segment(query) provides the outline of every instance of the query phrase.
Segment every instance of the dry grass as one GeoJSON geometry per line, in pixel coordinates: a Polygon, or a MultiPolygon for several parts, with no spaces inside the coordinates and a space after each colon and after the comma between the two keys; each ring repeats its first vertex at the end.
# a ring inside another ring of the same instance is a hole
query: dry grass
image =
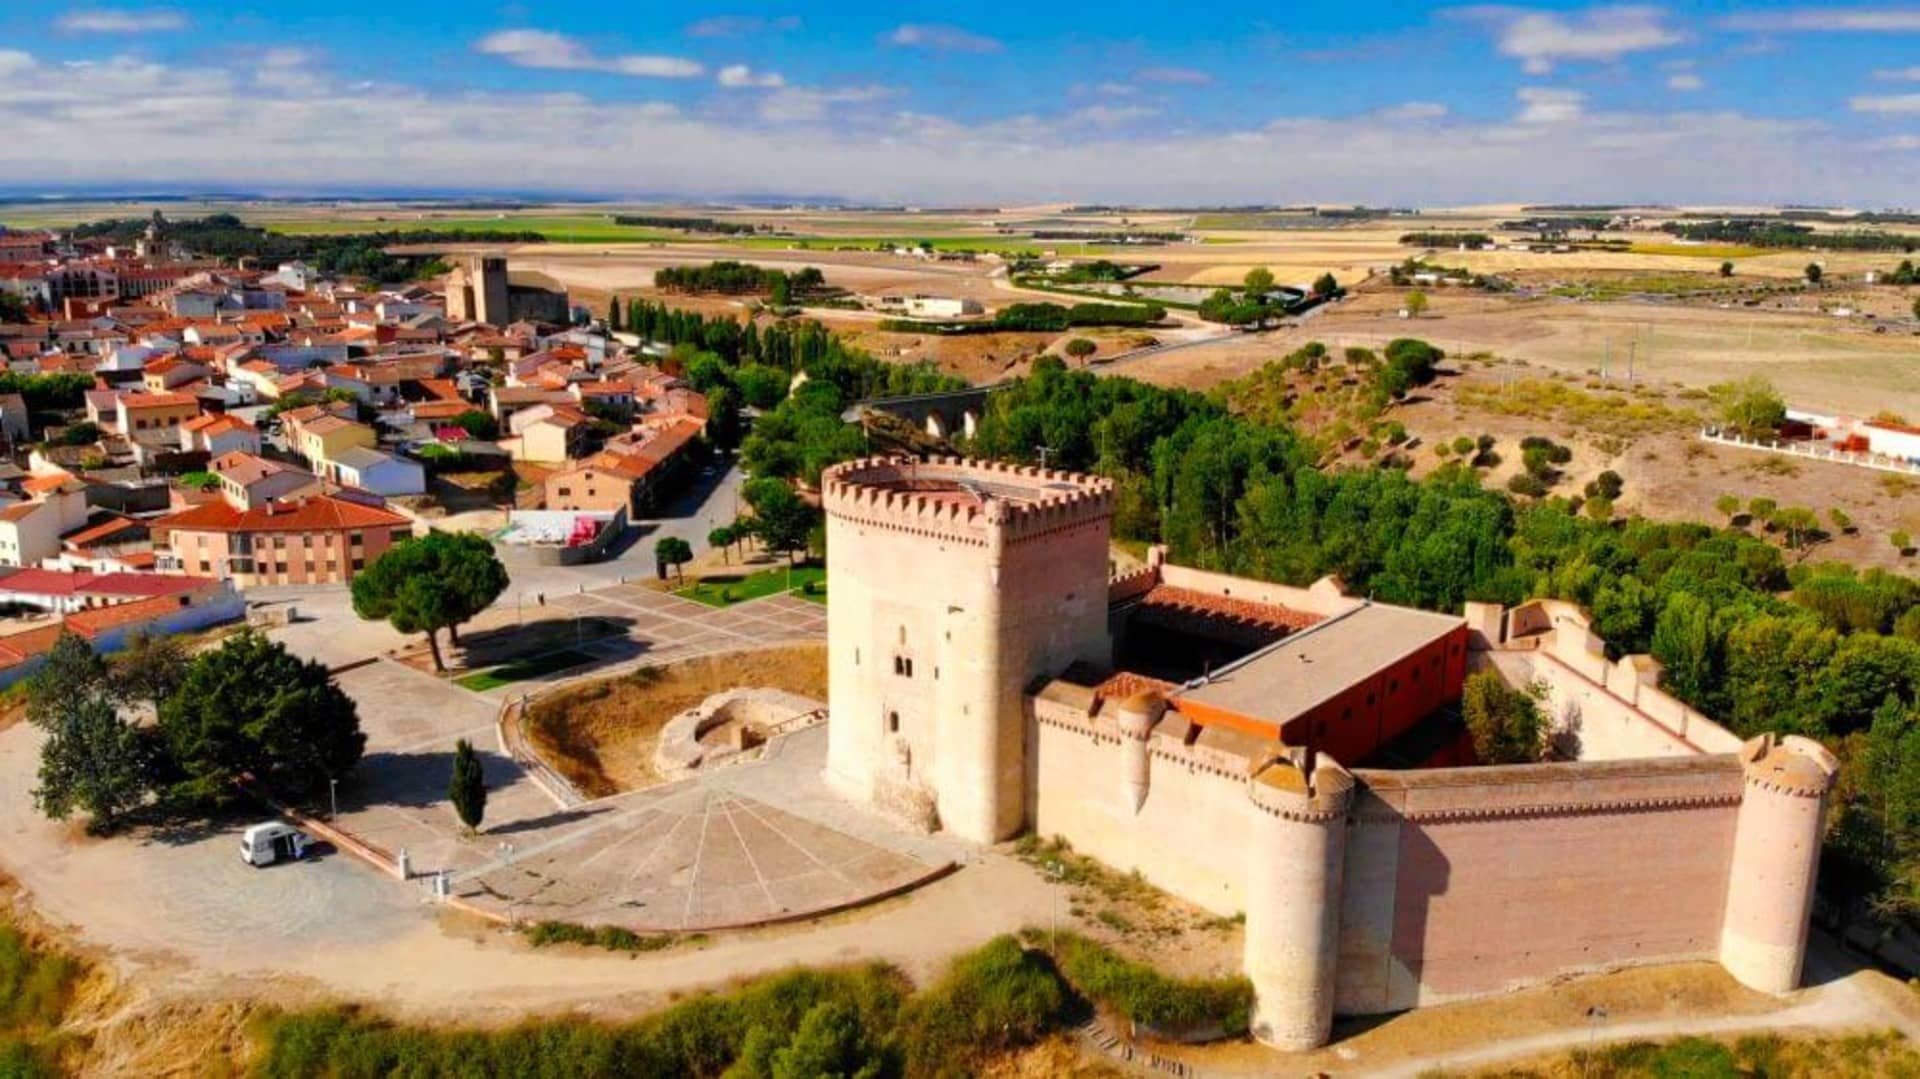
{"type": "MultiPolygon", "coordinates": [[[[1293,1074],[1309,1075],[1321,1070],[1342,1074],[1364,1074],[1367,1068],[1552,1031],[1586,1028],[1589,1007],[1606,1007],[1610,1023],[1680,1017],[1758,1015],[1780,1009],[1780,1000],[1738,985],[1717,963],[1695,962],[1636,968],[1555,982],[1486,999],[1416,1009],[1386,1018],[1370,1017],[1336,1020],[1332,1044],[1311,1054],[1287,1058],[1293,1074]]],[[[1272,1051],[1253,1043],[1231,1043],[1179,1053],[1203,1072],[1253,1074],[1272,1069],[1272,1051]]]]}
{"type": "Polygon", "coordinates": [[[823,701],[828,694],[825,645],[800,645],[703,657],[569,688],[535,702],[528,726],[529,734],[540,754],[582,792],[594,798],[646,786],[660,779],[653,767],[653,754],[661,729],[674,715],[693,707],[711,695],[738,687],[775,688],[823,701]]]}
{"type": "Polygon", "coordinates": [[[986,1079],[1112,1079],[1135,1074],[1107,1061],[1083,1054],[1072,1040],[1064,1035],[1056,1035],[1028,1048],[1006,1054],[983,1063],[977,1074],[986,1079]]]}
{"type": "Polygon", "coordinates": [[[1554,379],[1523,378],[1497,383],[1477,382],[1460,385],[1455,398],[1464,407],[1501,415],[1531,418],[1549,425],[1542,432],[1576,430],[1589,435],[1635,438],[1659,432],[1696,429],[1702,417],[1692,409],[1668,405],[1658,394],[1610,389],[1589,390],[1554,379]]]}

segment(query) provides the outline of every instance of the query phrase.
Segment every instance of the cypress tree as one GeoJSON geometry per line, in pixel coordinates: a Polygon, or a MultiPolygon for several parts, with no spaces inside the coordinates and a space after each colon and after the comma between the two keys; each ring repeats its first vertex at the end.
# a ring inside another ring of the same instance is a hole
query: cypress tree
{"type": "Polygon", "coordinates": [[[477,830],[484,816],[487,793],[481,762],[471,743],[465,739],[460,739],[456,746],[448,795],[459,818],[469,830],[477,830]]]}

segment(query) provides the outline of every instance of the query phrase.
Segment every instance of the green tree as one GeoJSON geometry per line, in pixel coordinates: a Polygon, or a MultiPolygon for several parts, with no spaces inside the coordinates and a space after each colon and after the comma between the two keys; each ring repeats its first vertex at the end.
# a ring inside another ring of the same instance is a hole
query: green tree
{"type": "Polygon", "coordinates": [[[491,414],[477,409],[473,409],[461,413],[454,418],[453,425],[464,429],[470,438],[480,441],[491,441],[498,438],[500,429],[498,422],[491,414]]]}
{"type": "Polygon", "coordinates": [[[111,665],[114,693],[123,700],[147,702],[157,711],[163,701],[177,689],[185,677],[189,661],[187,651],[177,638],[163,634],[145,632],[135,635],[111,665]]]}
{"type": "Polygon", "coordinates": [[[1731,494],[1723,494],[1716,499],[1714,504],[1716,511],[1726,518],[1730,525],[1739,514],[1742,508],[1743,503],[1738,497],[1731,494]]]}
{"type": "Polygon", "coordinates": [[[1766,497],[1755,497],[1749,501],[1747,507],[1749,515],[1756,521],[1763,522],[1770,522],[1777,508],[1776,500],[1766,497]]]}
{"type": "Polygon", "coordinates": [[[1429,299],[1423,291],[1413,290],[1406,295],[1403,306],[1411,317],[1418,318],[1422,316],[1429,306],[1429,299]]]}
{"type": "Polygon", "coordinates": [[[720,526],[710,531],[707,538],[710,547],[723,552],[723,562],[730,564],[730,549],[736,538],[732,526],[720,526]]]}
{"type": "Polygon", "coordinates": [[[1486,668],[1467,677],[1462,690],[1462,714],[1479,762],[1488,765],[1528,763],[1540,759],[1549,729],[1539,702],[1544,698],[1544,688],[1537,685],[1517,689],[1508,684],[1498,671],[1486,668]]]}
{"type": "Polygon", "coordinates": [[[609,300],[607,319],[607,325],[610,329],[617,330],[622,327],[620,302],[617,295],[612,295],[609,300]]]}
{"type": "Polygon", "coordinates": [[[149,743],[133,725],[122,718],[112,698],[97,690],[93,693],[62,699],[42,749],[38,773],[39,785],[32,793],[37,807],[50,819],[65,820],[77,810],[90,815],[89,830],[103,832],[114,829],[127,812],[140,806],[149,796],[153,771],[149,743]]]}
{"type": "Polygon", "coordinates": [[[491,604],[507,587],[510,580],[491,543],[479,535],[436,531],[398,543],[355,576],[351,584],[353,608],[361,618],[387,621],[402,633],[425,633],[437,670],[446,670],[438,641],[439,630],[446,629],[455,645],[459,644],[458,627],[491,604]]]}
{"type": "Polygon", "coordinates": [[[1823,268],[1817,263],[1809,263],[1804,271],[1806,280],[1811,284],[1818,286],[1822,281],[1824,274],[1823,268]]]}
{"type": "Polygon", "coordinates": [[[1339,290],[1338,281],[1332,273],[1326,272],[1314,280],[1312,287],[1312,294],[1321,297],[1330,296],[1339,290]]]}
{"type": "Polygon", "coordinates": [[[10,291],[0,291],[0,323],[24,323],[27,319],[27,308],[23,299],[18,295],[10,291]]]}
{"type": "Polygon", "coordinates": [[[110,671],[107,663],[83,637],[63,629],[56,638],[40,668],[27,682],[27,712],[29,720],[43,729],[51,731],[64,715],[67,702],[105,694],[110,684],[110,671]]]}
{"type": "Polygon", "coordinates": [[[173,793],[195,801],[224,801],[237,779],[249,775],[289,795],[300,796],[325,787],[327,780],[345,777],[358,762],[366,746],[354,702],[334,683],[325,665],[293,656],[284,646],[253,630],[244,630],[194,658],[178,690],[164,701],[159,712],[159,731],[181,778],[173,793]]]}
{"type": "Polygon", "coordinates": [[[1772,519],[1775,526],[1785,534],[1786,543],[1789,548],[1800,549],[1818,529],[1818,518],[1812,509],[1801,507],[1783,507],[1775,512],[1772,519]]]}
{"type": "Polygon", "coordinates": [[[1730,261],[1724,261],[1720,264],[1719,275],[1724,278],[1729,278],[1733,276],[1734,272],[1734,264],[1730,261]]]}
{"type": "Polygon", "coordinates": [[[488,793],[481,761],[470,741],[464,738],[457,740],[452,765],[448,795],[459,819],[469,832],[477,831],[484,817],[488,793]]]}
{"type": "Polygon", "coordinates": [[[1276,279],[1268,268],[1263,266],[1253,268],[1247,271],[1243,278],[1244,289],[1249,299],[1260,300],[1275,289],[1276,279]]]}
{"type": "Polygon", "coordinates": [[[1756,375],[1708,387],[1723,423],[1750,437],[1770,436],[1784,420],[1786,409],[1784,399],[1769,381],[1761,376],[1756,375]]]}
{"type": "Polygon", "coordinates": [[[683,565],[693,559],[693,552],[691,546],[685,539],[670,536],[657,539],[654,548],[656,562],[661,565],[672,567],[679,578],[684,581],[683,565]]]}
{"type": "Polygon", "coordinates": [[[1889,541],[1896,551],[1903,555],[1913,548],[1911,535],[1904,530],[1895,530],[1889,534],[1889,541]]]}
{"type": "Polygon", "coordinates": [[[1093,355],[1098,349],[1098,345],[1090,339],[1083,337],[1075,337],[1065,343],[1063,350],[1067,355],[1076,359],[1084,359],[1093,355]]]}
{"type": "Polygon", "coordinates": [[[751,525],[754,534],[766,545],[768,550],[787,553],[791,562],[795,554],[808,549],[809,534],[817,522],[819,511],[808,505],[783,480],[759,479],[747,484],[742,493],[754,511],[751,525]]]}

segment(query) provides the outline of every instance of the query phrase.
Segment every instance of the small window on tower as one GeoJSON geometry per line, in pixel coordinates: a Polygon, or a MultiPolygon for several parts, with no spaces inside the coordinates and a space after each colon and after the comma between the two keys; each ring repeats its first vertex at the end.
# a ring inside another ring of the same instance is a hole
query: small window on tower
{"type": "Polygon", "coordinates": [[[900,721],[897,711],[889,711],[887,718],[887,725],[888,733],[898,734],[900,727],[900,721]]]}

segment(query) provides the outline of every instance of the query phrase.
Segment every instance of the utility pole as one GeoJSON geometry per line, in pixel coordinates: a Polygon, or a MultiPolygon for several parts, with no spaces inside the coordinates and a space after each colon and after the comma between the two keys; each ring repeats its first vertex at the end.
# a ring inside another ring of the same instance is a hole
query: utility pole
{"type": "Polygon", "coordinates": [[[1043,470],[1048,466],[1049,455],[1055,451],[1052,447],[1041,445],[1036,445],[1035,449],[1040,458],[1040,466],[1043,470]]]}

